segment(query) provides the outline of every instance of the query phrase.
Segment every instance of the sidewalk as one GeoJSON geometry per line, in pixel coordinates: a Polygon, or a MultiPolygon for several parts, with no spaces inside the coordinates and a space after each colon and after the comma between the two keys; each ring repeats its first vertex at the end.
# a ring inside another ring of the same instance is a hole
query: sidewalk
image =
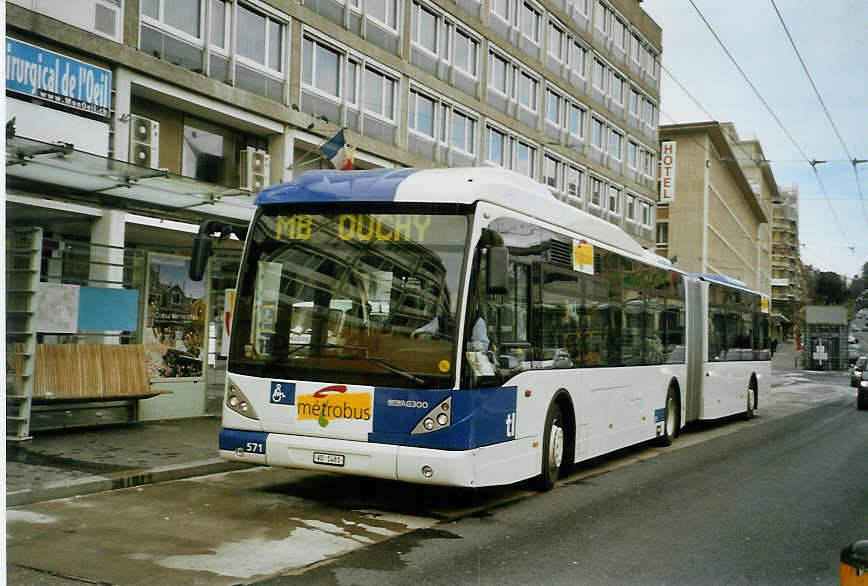
{"type": "Polygon", "coordinates": [[[6,473],[6,503],[8,507],[41,501],[239,469],[246,466],[220,459],[217,455],[218,435],[220,427],[220,417],[196,418],[160,421],[40,434],[19,446],[7,442],[6,473]]]}
{"type": "Polygon", "coordinates": [[[802,370],[801,357],[801,352],[797,351],[794,342],[780,342],[777,347],[776,351],[771,361],[771,367],[773,372],[786,372],[796,370],[802,370]],[[798,358],[798,365],[796,362],[798,358]]]}

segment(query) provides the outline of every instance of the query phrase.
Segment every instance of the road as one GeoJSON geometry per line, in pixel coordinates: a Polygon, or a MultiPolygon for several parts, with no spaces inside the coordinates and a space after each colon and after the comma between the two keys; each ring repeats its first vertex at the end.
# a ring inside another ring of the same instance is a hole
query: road
{"type": "Polygon", "coordinates": [[[256,469],[17,507],[7,511],[8,583],[59,585],[88,582],[120,584],[233,584],[237,583],[302,584],[514,583],[519,584],[705,584],[836,583],[840,548],[868,534],[868,414],[856,410],[854,393],[843,376],[821,375],[781,374],[758,417],[748,422],[728,421],[694,426],[669,449],[640,446],[584,465],[550,492],[540,495],[521,486],[477,491],[426,488],[395,483],[284,470],[256,469]]]}

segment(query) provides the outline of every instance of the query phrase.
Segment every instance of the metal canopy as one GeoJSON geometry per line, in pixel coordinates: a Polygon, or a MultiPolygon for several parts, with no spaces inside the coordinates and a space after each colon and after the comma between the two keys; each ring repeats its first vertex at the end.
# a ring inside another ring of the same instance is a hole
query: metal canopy
{"type": "Polygon", "coordinates": [[[37,185],[50,187],[56,196],[66,192],[71,195],[94,194],[102,200],[123,208],[144,211],[157,209],[172,211],[179,217],[215,218],[248,222],[252,216],[254,196],[251,192],[237,188],[208,183],[182,176],[76,150],[73,145],[66,143],[51,144],[17,136],[6,140],[6,173],[7,185],[15,181],[32,182],[37,185]]]}

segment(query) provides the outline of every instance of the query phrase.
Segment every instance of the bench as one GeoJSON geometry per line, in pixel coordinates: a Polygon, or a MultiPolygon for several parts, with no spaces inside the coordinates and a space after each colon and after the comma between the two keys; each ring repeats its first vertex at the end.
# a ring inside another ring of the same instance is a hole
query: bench
{"type": "Polygon", "coordinates": [[[37,344],[34,369],[33,400],[34,406],[31,415],[31,429],[50,429],[130,422],[135,420],[135,401],[173,392],[151,388],[146,365],[143,345],[82,344],[37,344]]]}

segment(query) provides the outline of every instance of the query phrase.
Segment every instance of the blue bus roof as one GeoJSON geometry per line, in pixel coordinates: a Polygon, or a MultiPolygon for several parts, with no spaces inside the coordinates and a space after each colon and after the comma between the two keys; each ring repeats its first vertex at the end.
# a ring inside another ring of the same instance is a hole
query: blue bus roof
{"type": "Polygon", "coordinates": [[[741,289],[753,293],[760,293],[751,289],[742,281],[717,274],[701,273],[697,273],[690,276],[703,280],[717,282],[732,287],[741,289]]]}
{"type": "Polygon", "coordinates": [[[305,172],[296,180],[266,187],[255,198],[255,205],[265,205],[285,203],[307,203],[349,201],[367,202],[386,201],[394,201],[398,186],[407,176],[420,170],[413,168],[380,169],[357,171],[322,170],[305,172]]]}

